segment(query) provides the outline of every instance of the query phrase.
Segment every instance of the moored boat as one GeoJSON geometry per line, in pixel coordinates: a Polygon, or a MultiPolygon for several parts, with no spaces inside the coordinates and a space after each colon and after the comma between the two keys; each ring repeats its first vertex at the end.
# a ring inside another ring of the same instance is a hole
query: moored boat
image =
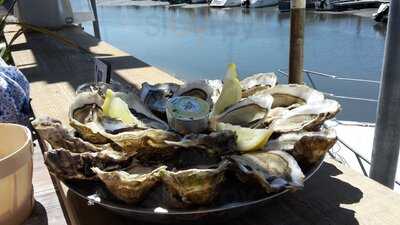
{"type": "Polygon", "coordinates": [[[241,0],[212,0],[210,4],[211,7],[234,7],[239,6],[243,3],[242,2],[241,0]]]}
{"type": "Polygon", "coordinates": [[[279,0],[245,0],[242,2],[242,6],[251,8],[264,7],[273,6],[278,4],[279,0]]]}
{"type": "Polygon", "coordinates": [[[190,3],[193,4],[206,3],[209,1],[205,0],[191,0],[190,3]]]}

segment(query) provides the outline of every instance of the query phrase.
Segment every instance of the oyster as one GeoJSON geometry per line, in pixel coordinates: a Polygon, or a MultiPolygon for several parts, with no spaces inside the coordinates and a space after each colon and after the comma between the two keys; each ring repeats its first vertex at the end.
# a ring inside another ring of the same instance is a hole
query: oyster
{"type": "Polygon", "coordinates": [[[135,154],[138,150],[153,148],[163,148],[169,146],[163,141],[168,140],[175,141],[180,138],[177,134],[163,130],[150,128],[143,124],[139,124],[136,126],[128,126],[118,120],[106,117],[103,117],[100,106],[102,103],[102,98],[95,93],[86,92],[78,95],[76,101],[70,106],[70,123],[84,139],[96,144],[113,143],[124,151],[130,154],[135,154]]]}
{"type": "Polygon", "coordinates": [[[340,111],[340,107],[339,103],[333,100],[328,99],[310,104],[303,105],[291,110],[280,118],[275,120],[271,124],[272,129],[273,127],[274,132],[282,133],[293,132],[299,131],[304,129],[307,130],[314,130],[319,129],[322,124],[327,120],[332,118],[340,111]]]}
{"type": "Polygon", "coordinates": [[[259,91],[266,89],[271,88],[275,86],[277,82],[277,78],[274,72],[271,73],[260,73],[249,76],[242,80],[240,82],[242,89],[242,97],[247,97],[252,95],[259,91]]]}
{"type": "Polygon", "coordinates": [[[165,141],[176,141],[180,140],[180,136],[175,133],[162,130],[158,129],[146,129],[144,130],[138,130],[126,131],[115,134],[105,133],[107,132],[102,132],[101,135],[109,140],[114,144],[118,146],[125,152],[131,155],[141,152],[143,155],[146,151],[150,153],[159,149],[165,149],[171,147],[165,141]]]}
{"type": "Polygon", "coordinates": [[[180,86],[178,90],[175,92],[174,97],[183,96],[189,96],[196,97],[207,101],[211,106],[213,103],[212,97],[214,96],[214,91],[213,86],[209,85],[209,82],[206,80],[198,80],[196,81],[188,82],[180,86]]]}
{"type": "Polygon", "coordinates": [[[182,170],[175,172],[165,170],[161,171],[160,175],[162,180],[166,186],[171,196],[178,196],[183,203],[199,205],[207,204],[211,203],[217,194],[217,188],[220,183],[224,180],[224,173],[229,163],[226,161],[221,162],[217,168],[203,169],[194,169],[182,170]]]}
{"type": "Polygon", "coordinates": [[[46,151],[44,157],[45,163],[50,171],[55,174],[60,178],[64,179],[87,180],[92,180],[96,179],[95,174],[89,169],[92,167],[98,167],[106,171],[120,169],[128,165],[130,157],[124,153],[116,151],[110,150],[105,150],[98,152],[94,152],[74,153],[62,148],[56,149],[50,149],[46,151]]]}
{"type": "Polygon", "coordinates": [[[213,93],[211,97],[212,103],[215,104],[219,97],[222,91],[223,86],[223,82],[220,80],[206,80],[207,84],[212,87],[213,91],[213,93]]]}
{"type": "Polygon", "coordinates": [[[152,85],[146,82],[141,85],[143,86],[142,87],[140,93],[140,99],[145,105],[149,107],[149,109],[161,115],[164,115],[165,113],[166,108],[166,104],[169,98],[171,98],[178,89],[180,85],[173,83],[163,83],[152,85]]]}
{"type": "Polygon", "coordinates": [[[289,113],[289,109],[282,107],[277,107],[269,110],[267,115],[265,119],[263,121],[263,125],[264,127],[268,126],[271,122],[282,117],[286,114],[289,113]]]}
{"type": "Polygon", "coordinates": [[[264,96],[251,96],[229,107],[222,113],[216,117],[217,122],[229,123],[234,125],[247,126],[251,125],[253,123],[266,117],[270,108],[273,103],[273,98],[269,94],[264,96]]]}
{"type": "Polygon", "coordinates": [[[293,105],[297,105],[310,104],[318,102],[324,100],[324,95],[320,92],[313,89],[305,85],[291,84],[285,85],[276,85],[275,87],[257,92],[255,95],[261,95],[259,96],[267,95],[271,95],[274,99],[273,103],[272,108],[279,107],[291,107],[293,105]]]}
{"type": "Polygon", "coordinates": [[[271,140],[264,148],[264,150],[274,150],[279,149],[285,151],[290,151],[297,161],[312,164],[320,161],[327,151],[335,144],[337,139],[336,134],[334,129],[330,128],[315,132],[303,132],[289,133],[283,134],[275,140],[271,140]]]}
{"type": "Polygon", "coordinates": [[[142,200],[149,190],[157,184],[160,179],[158,174],[162,171],[166,169],[165,165],[151,171],[147,171],[149,170],[142,167],[137,168],[137,170],[133,169],[129,173],[124,171],[116,171],[106,172],[96,167],[92,168],[93,172],[97,174],[97,175],[111,193],[120,200],[130,204],[134,204],[142,200]]]}
{"type": "MultiPolygon", "coordinates": [[[[79,94],[78,94],[74,101],[71,105],[69,111],[69,115],[70,125],[77,130],[83,139],[91,142],[97,144],[104,144],[108,142],[106,138],[99,134],[100,131],[104,131],[107,129],[101,123],[100,119],[102,116],[102,111],[101,107],[103,104],[104,100],[101,96],[94,92],[84,92],[79,94]]],[[[108,125],[115,125],[108,128],[111,129],[119,129],[127,127],[121,122],[119,123],[105,123],[108,125]]]]}
{"type": "Polygon", "coordinates": [[[38,133],[41,138],[45,140],[54,148],[62,148],[67,149],[72,152],[82,153],[83,152],[96,152],[112,148],[108,145],[95,145],[89,142],[87,142],[79,138],[73,136],[73,134],[64,127],[63,127],[61,121],[47,117],[43,118],[38,118],[33,121],[32,124],[34,128],[38,133]]]}
{"type": "Polygon", "coordinates": [[[146,126],[158,129],[162,129],[166,130],[170,128],[169,127],[167,123],[162,120],[152,113],[150,109],[145,105],[144,104],[136,94],[132,93],[127,94],[121,92],[117,92],[115,96],[119,97],[127,103],[130,109],[134,111],[137,116],[146,126]]]}
{"type": "Polygon", "coordinates": [[[267,193],[275,192],[286,188],[293,189],[297,189],[303,187],[304,175],[295,159],[289,154],[283,151],[258,151],[260,152],[248,153],[241,155],[234,155],[229,157],[237,166],[240,172],[238,177],[244,182],[248,181],[249,179],[253,179],[263,187],[267,193]]]}
{"type": "Polygon", "coordinates": [[[218,153],[224,153],[233,152],[237,149],[236,140],[236,136],[234,132],[226,130],[223,131],[215,132],[208,134],[190,134],[185,136],[180,140],[176,142],[172,141],[166,141],[167,144],[178,147],[185,148],[198,148],[206,150],[210,150],[214,151],[218,153]]]}

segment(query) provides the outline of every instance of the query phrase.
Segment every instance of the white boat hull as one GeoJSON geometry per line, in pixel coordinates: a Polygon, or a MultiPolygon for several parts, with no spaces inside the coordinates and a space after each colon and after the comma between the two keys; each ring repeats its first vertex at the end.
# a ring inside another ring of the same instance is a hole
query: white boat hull
{"type": "Polygon", "coordinates": [[[240,6],[241,4],[241,0],[212,0],[210,4],[211,7],[233,7],[240,6]]]}
{"type": "Polygon", "coordinates": [[[265,7],[277,5],[279,2],[279,0],[249,0],[250,2],[249,6],[250,8],[265,7]]]}

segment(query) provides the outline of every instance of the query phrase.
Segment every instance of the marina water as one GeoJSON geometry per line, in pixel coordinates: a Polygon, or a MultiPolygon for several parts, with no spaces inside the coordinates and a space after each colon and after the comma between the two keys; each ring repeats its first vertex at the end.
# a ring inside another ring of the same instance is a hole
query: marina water
{"type": "MultiPolygon", "coordinates": [[[[221,9],[202,7],[130,6],[98,6],[99,21],[102,39],[144,61],[184,80],[205,79],[219,79],[223,77],[227,64],[233,62],[237,64],[239,72],[242,78],[253,73],[275,71],[282,83],[286,83],[286,77],[276,72],[279,68],[287,71],[288,65],[289,29],[289,13],[281,13],[276,7],[268,8],[246,9],[239,8],[221,9]]],[[[378,24],[370,18],[351,15],[322,13],[318,12],[307,11],[305,26],[305,69],[342,76],[373,80],[379,80],[383,55],[385,33],[386,29],[384,24],[378,24]]],[[[341,96],[348,96],[373,99],[377,99],[379,84],[353,82],[313,76],[314,82],[319,90],[341,96]]],[[[376,102],[337,98],[344,108],[337,118],[345,120],[375,122],[376,102]]],[[[86,24],[85,28],[88,32],[92,32],[91,24],[86,24]]]]}

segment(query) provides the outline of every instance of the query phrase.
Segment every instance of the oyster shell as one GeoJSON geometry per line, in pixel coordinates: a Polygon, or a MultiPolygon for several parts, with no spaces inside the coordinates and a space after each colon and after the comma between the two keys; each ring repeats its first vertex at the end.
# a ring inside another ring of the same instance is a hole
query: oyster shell
{"type": "Polygon", "coordinates": [[[289,154],[283,151],[260,151],[258,152],[248,153],[241,155],[234,155],[229,157],[237,166],[240,172],[238,177],[244,182],[248,181],[249,179],[253,179],[263,187],[267,193],[275,192],[286,188],[293,189],[297,189],[303,187],[304,175],[295,159],[289,154]]]}
{"type": "Polygon", "coordinates": [[[271,95],[274,99],[272,106],[272,108],[279,107],[291,107],[293,105],[297,105],[310,104],[318,102],[324,100],[324,95],[320,92],[309,87],[305,85],[293,84],[288,84],[284,85],[276,85],[275,87],[257,92],[255,95],[261,95],[259,96],[267,95],[271,95]]]}
{"type": "Polygon", "coordinates": [[[72,152],[82,153],[83,152],[96,152],[111,149],[110,145],[95,145],[89,142],[87,142],[79,138],[73,136],[72,132],[68,131],[62,124],[59,120],[54,119],[47,117],[42,118],[38,118],[33,121],[32,124],[34,128],[38,133],[41,138],[45,140],[54,148],[62,148],[67,149],[72,152]]]}
{"type": "Polygon", "coordinates": [[[46,151],[44,155],[45,163],[50,171],[55,174],[60,178],[64,179],[85,180],[92,180],[97,179],[94,173],[89,169],[92,167],[98,167],[106,171],[120,169],[128,165],[130,160],[129,156],[122,152],[115,151],[111,150],[105,150],[98,152],[94,152],[74,153],[62,148],[56,149],[50,149],[46,151]]]}
{"type": "MultiPolygon", "coordinates": [[[[102,125],[100,121],[100,117],[102,117],[102,112],[101,107],[104,101],[104,100],[101,96],[94,92],[84,92],[77,95],[72,104],[70,105],[69,114],[70,125],[80,134],[83,139],[95,144],[104,144],[108,142],[106,138],[99,134],[100,131],[105,131],[106,128],[102,125]]],[[[120,129],[127,127],[121,122],[109,128],[116,129],[120,129]]],[[[112,125],[112,123],[106,123],[108,124],[112,125]]]]}
{"type": "Polygon", "coordinates": [[[166,104],[169,98],[171,98],[178,89],[180,85],[173,83],[163,83],[152,85],[146,82],[141,85],[143,86],[142,87],[140,93],[140,100],[151,110],[159,114],[164,115],[165,113],[166,108],[166,104]]]}
{"type": "Polygon", "coordinates": [[[332,118],[340,111],[340,107],[339,103],[333,100],[328,99],[310,104],[303,105],[291,110],[280,118],[275,120],[271,124],[271,126],[274,130],[274,132],[282,133],[293,132],[299,131],[304,129],[307,130],[314,130],[319,129],[322,124],[327,120],[332,118]]]}
{"type": "Polygon", "coordinates": [[[226,130],[218,132],[213,132],[209,134],[190,134],[185,136],[180,140],[176,142],[172,141],[166,141],[167,144],[178,147],[185,148],[198,148],[206,150],[211,150],[220,153],[234,152],[237,148],[236,141],[236,136],[234,132],[226,130]]]}
{"type": "Polygon", "coordinates": [[[266,118],[267,114],[273,103],[273,99],[271,95],[266,95],[262,96],[251,96],[229,107],[222,113],[216,117],[217,122],[229,123],[235,125],[248,126],[256,121],[266,118]]]}
{"type": "Polygon", "coordinates": [[[242,97],[244,98],[252,95],[259,91],[266,89],[271,88],[275,86],[277,82],[277,78],[274,72],[270,73],[260,73],[249,76],[244,79],[240,81],[240,83],[242,87],[242,97]]]}
{"type": "Polygon", "coordinates": [[[148,169],[143,169],[143,167],[139,167],[137,170],[133,169],[129,173],[124,171],[116,171],[106,172],[96,167],[92,168],[93,172],[97,174],[97,175],[111,193],[120,200],[130,204],[134,204],[142,200],[149,190],[157,184],[160,179],[158,174],[162,171],[166,169],[165,165],[158,168],[148,172],[148,169]]]}
{"type": "Polygon", "coordinates": [[[205,169],[194,169],[182,170],[175,172],[165,170],[161,171],[160,175],[162,180],[167,187],[167,188],[171,196],[179,196],[179,200],[185,203],[189,204],[202,205],[211,203],[218,193],[217,190],[218,186],[224,179],[224,173],[229,163],[223,160],[217,168],[205,169]]]}
{"type": "Polygon", "coordinates": [[[167,130],[169,129],[169,125],[158,117],[152,113],[152,111],[145,105],[144,104],[136,94],[132,93],[127,94],[121,92],[117,92],[115,96],[119,97],[127,103],[130,109],[134,111],[137,116],[146,126],[158,129],[162,129],[167,130]]]}
{"type": "Polygon", "coordinates": [[[101,135],[109,140],[114,144],[118,146],[125,152],[131,155],[141,152],[143,155],[146,151],[150,153],[156,151],[160,149],[165,149],[171,147],[165,141],[176,141],[180,140],[180,136],[175,133],[162,130],[158,129],[146,129],[144,130],[138,130],[126,131],[115,134],[105,133],[107,132],[102,132],[101,135]]]}
{"type": "Polygon", "coordinates": [[[213,89],[213,93],[211,97],[212,103],[215,104],[219,97],[222,91],[223,85],[223,84],[222,80],[206,80],[207,84],[213,89]]]}
{"type": "Polygon", "coordinates": [[[287,133],[282,135],[276,139],[270,141],[264,148],[264,150],[274,150],[279,149],[285,151],[290,151],[297,161],[312,164],[320,161],[329,149],[333,147],[336,142],[337,138],[335,130],[331,128],[315,132],[305,132],[287,133]]]}
{"type": "Polygon", "coordinates": [[[163,130],[150,128],[142,123],[135,126],[128,126],[118,120],[102,116],[102,111],[100,107],[102,103],[102,98],[95,93],[86,92],[78,95],[75,102],[70,106],[70,123],[84,139],[96,144],[110,143],[114,144],[129,154],[134,154],[140,150],[154,148],[163,148],[169,146],[163,141],[168,140],[175,141],[179,139],[179,135],[163,130]]]}
{"type": "Polygon", "coordinates": [[[189,96],[196,97],[207,101],[211,106],[213,103],[212,97],[214,96],[214,90],[213,86],[209,85],[209,82],[206,80],[195,80],[197,81],[188,82],[180,86],[178,90],[175,92],[174,97],[183,96],[189,96]]]}

